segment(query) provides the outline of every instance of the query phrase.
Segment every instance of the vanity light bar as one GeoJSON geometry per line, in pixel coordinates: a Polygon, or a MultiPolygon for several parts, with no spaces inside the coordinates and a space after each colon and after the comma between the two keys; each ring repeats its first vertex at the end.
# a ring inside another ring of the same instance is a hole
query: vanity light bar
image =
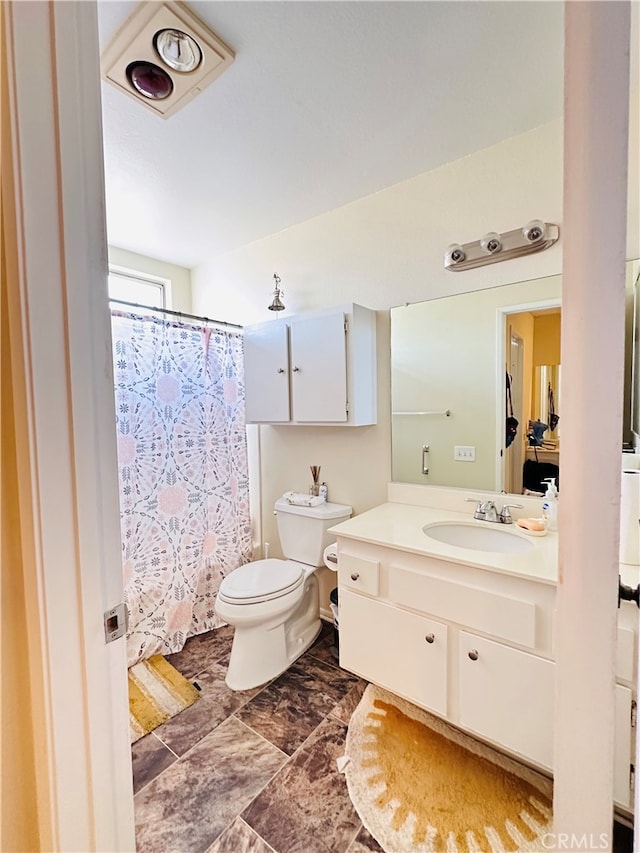
{"type": "Polygon", "coordinates": [[[557,241],[559,236],[559,225],[533,220],[523,227],[499,234],[495,232],[488,233],[480,240],[471,243],[450,245],[444,255],[444,268],[452,271],[460,271],[522,256],[547,249],[557,241]]]}

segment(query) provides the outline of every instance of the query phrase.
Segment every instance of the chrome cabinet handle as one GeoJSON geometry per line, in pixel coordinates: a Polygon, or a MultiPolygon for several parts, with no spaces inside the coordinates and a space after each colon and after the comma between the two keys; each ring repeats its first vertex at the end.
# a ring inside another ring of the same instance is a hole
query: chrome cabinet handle
{"type": "Polygon", "coordinates": [[[473,649],[468,652],[468,657],[473,661],[474,661],[478,660],[479,656],[479,654],[477,650],[473,649]]]}
{"type": "Polygon", "coordinates": [[[356,581],[359,579],[359,573],[353,573],[350,575],[351,579],[351,580],[356,581]]]}
{"type": "Polygon", "coordinates": [[[278,368],[277,373],[280,374],[284,374],[285,372],[286,371],[282,368],[278,368]]]}
{"type": "Polygon", "coordinates": [[[434,633],[430,633],[425,636],[425,638],[426,642],[430,644],[434,643],[435,639],[435,637],[434,633]]]}
{"type": "Polygon", "coordinates": [[[301,372],[299,367],[295,366],[293,368],[293,372],[301,372]]]}

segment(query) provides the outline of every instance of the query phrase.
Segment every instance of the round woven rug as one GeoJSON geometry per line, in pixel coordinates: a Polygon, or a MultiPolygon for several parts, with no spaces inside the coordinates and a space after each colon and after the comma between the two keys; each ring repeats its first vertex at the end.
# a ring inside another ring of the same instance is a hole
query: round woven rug
{"type": "Polygon", "coordinates": [[[544,851],[544,835],[551,830],[552,782],[471,738],[436,717],[373,685],[369,685],[350,720],[345,751],[350,760],[345,770],[350,797],[364,825],[387,853],[419,853],[431,851],[486,853],[490,851],[544,851]]]}

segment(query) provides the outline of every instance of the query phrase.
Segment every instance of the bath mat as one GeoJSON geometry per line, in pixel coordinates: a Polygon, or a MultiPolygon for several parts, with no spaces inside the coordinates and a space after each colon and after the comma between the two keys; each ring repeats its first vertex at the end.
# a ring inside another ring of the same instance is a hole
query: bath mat
{"type": "Polygon", "coordinates": [[[438,718],[373,685],[369,685],[349,724],[346,745],[348,760],[345,772],[350,797],[364,825],[387,853],[418,853],[433,851],[485,853],[491,851],[539,851],[544,849],[543,836],[551,830],[552,786],[551,781],[464,734],[438,718]]]}
{"type": "Polygon", "coordinates": [[[155,655],[132,666],[128,673],[131,744],[195,702],[199,697],[199,692],[194,685],[187,680],[161,655],[155,655]]]}

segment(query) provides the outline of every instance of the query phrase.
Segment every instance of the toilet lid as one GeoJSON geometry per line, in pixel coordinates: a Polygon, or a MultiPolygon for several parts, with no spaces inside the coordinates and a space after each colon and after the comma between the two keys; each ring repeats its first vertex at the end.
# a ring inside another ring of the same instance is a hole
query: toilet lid
{"type": "Polygon", "coordinates": [[[304,574],[301,565],[295,562],[276,559],[268,559],[249,563],[237,568],[222,581],[218,594],[226,600],[237,603],[252,603],[263,601],[282,596],[295,589],[303,582],[304,574]]]}

